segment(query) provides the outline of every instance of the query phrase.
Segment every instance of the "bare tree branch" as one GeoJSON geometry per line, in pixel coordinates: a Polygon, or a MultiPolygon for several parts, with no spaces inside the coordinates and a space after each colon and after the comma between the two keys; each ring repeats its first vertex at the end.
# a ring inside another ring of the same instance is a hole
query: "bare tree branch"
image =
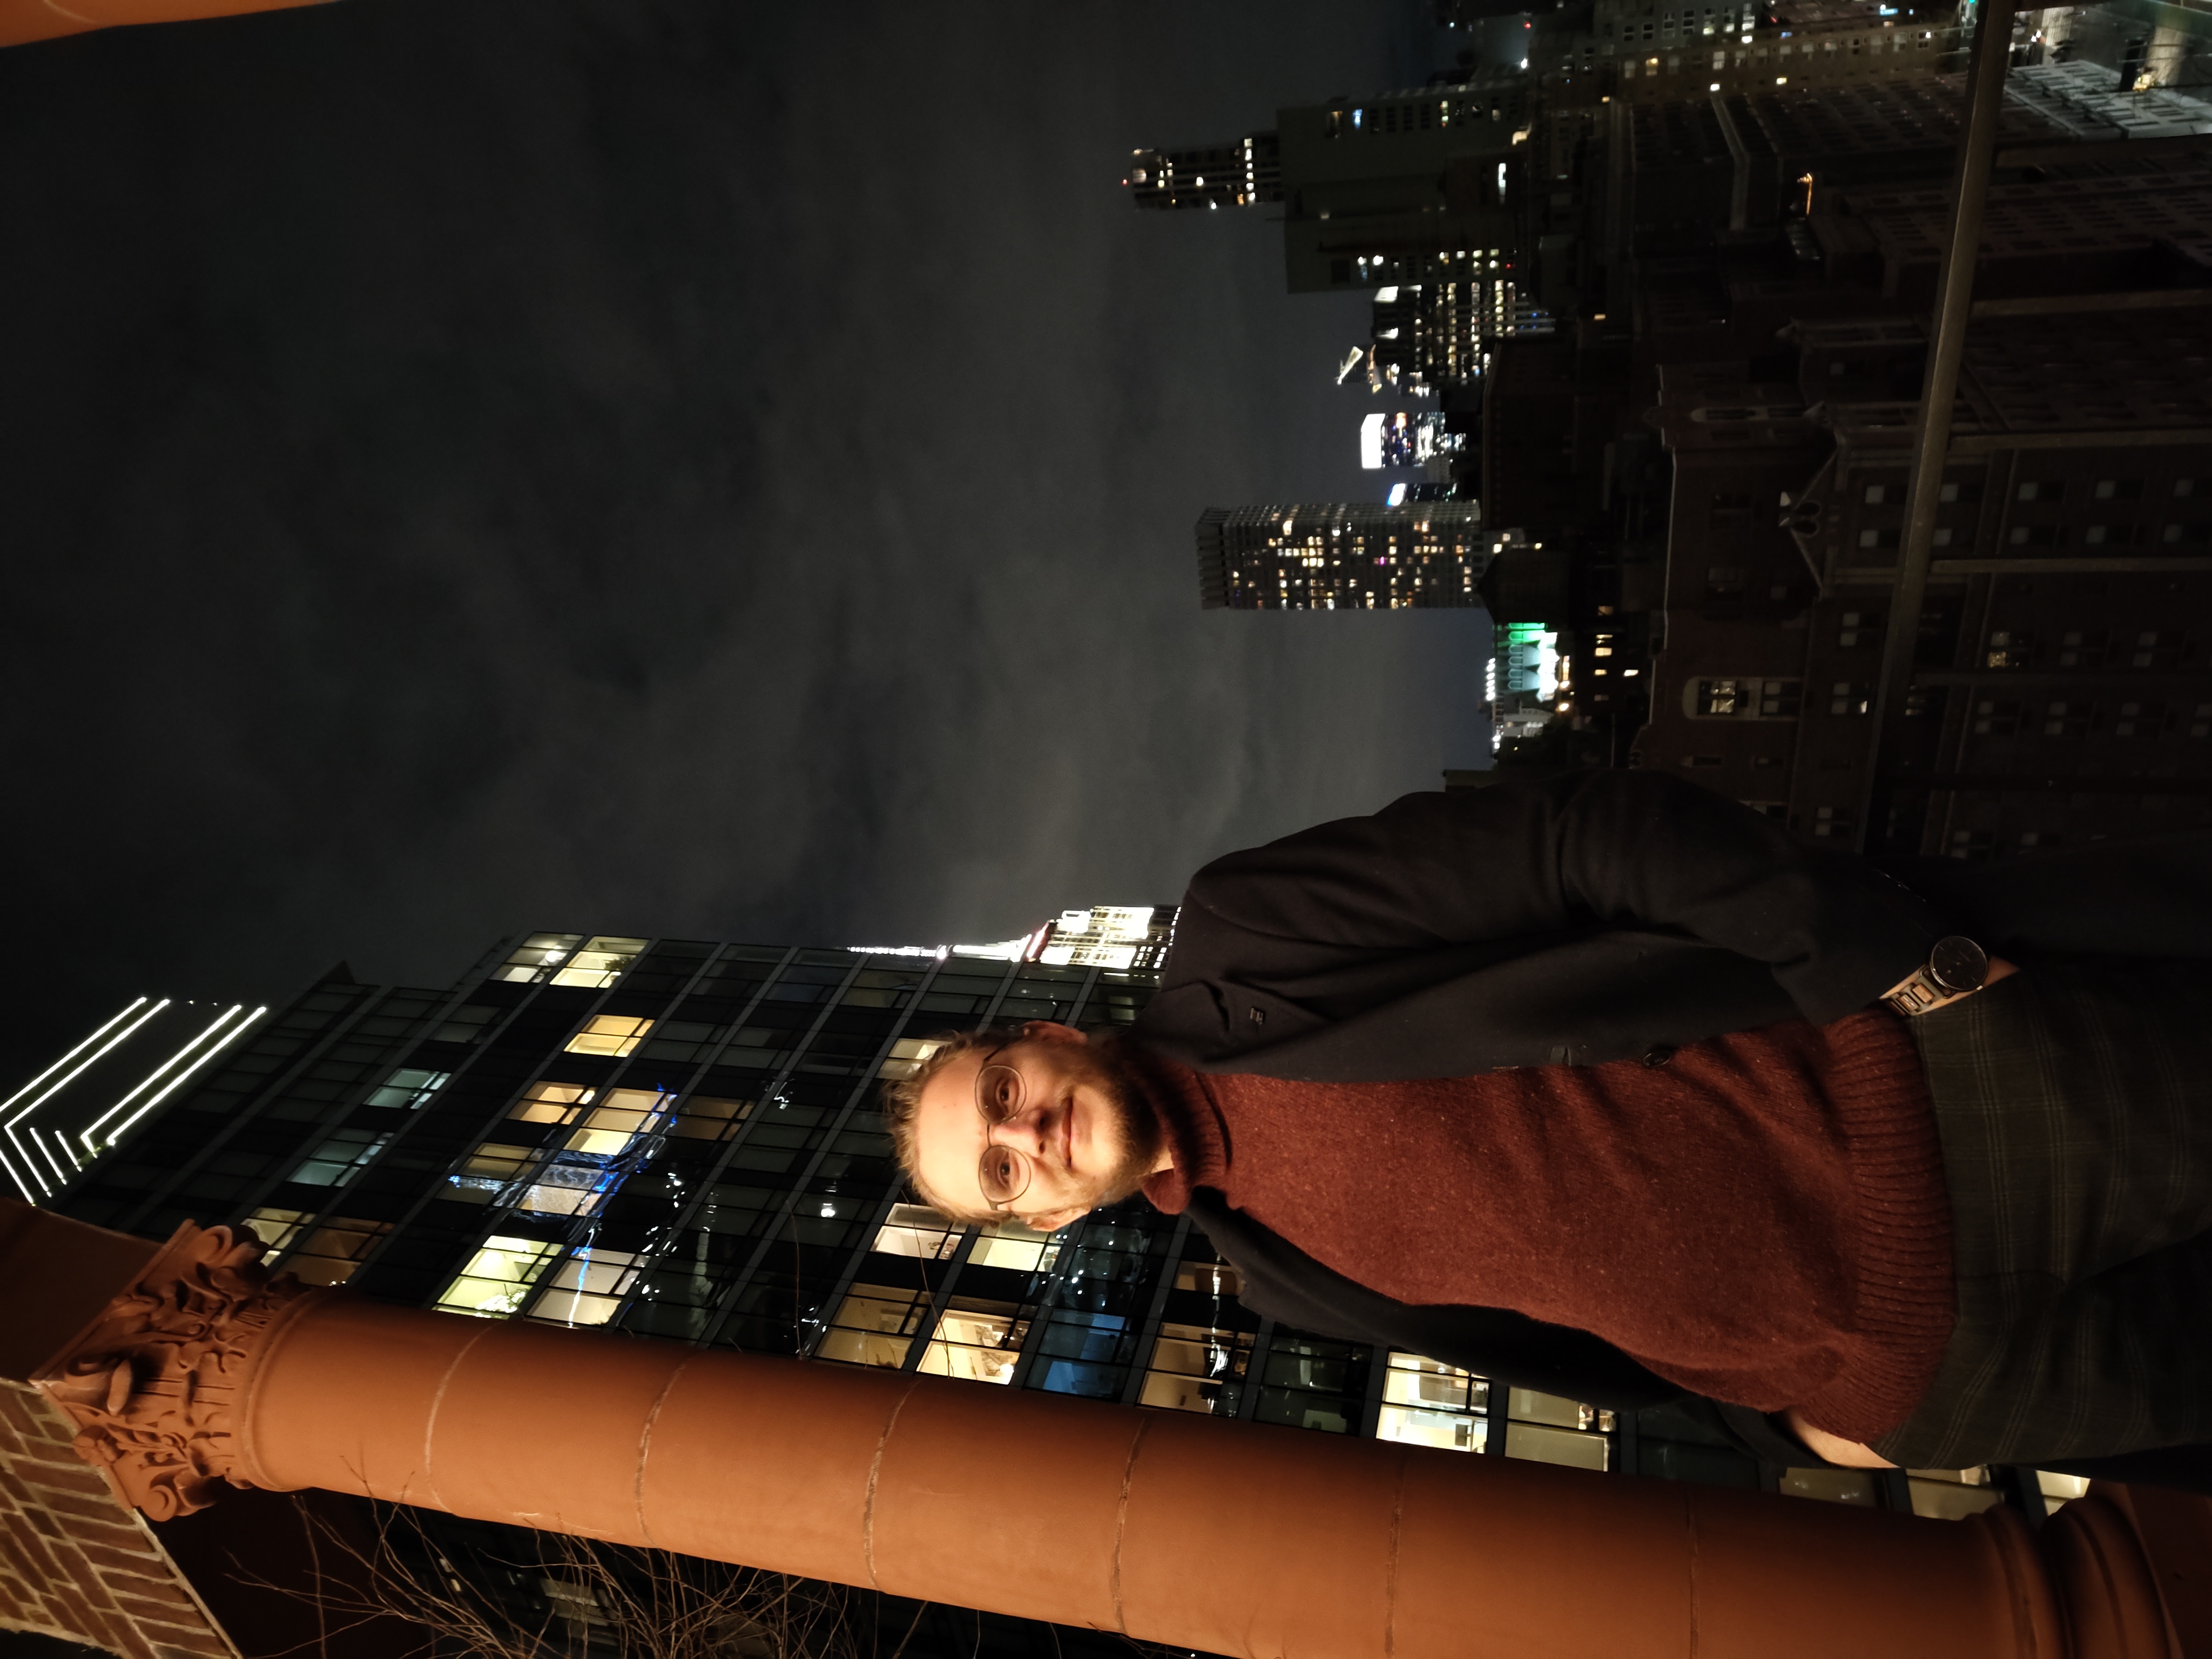
{"type": "Polygon", "coordinates": [[[300,1506],[310,1550],[309,1580],[304,1587],[246,1574],[241,1582],[313,1603],[322,1635],[299,1648],[324,1652],[331,1636],[379,1618],[398,1617],[424,1632],[434,1659],[860,1659],[844,1589],[794,1577],[561,1534],[515,1532],[511,1554],[449,1547],[415,1510],[380,1505],[374,1539],[364,1546],[306,1505],[300,1506]]]}

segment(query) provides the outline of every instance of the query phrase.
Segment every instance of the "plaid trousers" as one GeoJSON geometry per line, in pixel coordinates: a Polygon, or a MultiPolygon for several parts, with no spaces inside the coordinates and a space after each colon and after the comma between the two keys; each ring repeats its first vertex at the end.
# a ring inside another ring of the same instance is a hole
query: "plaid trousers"
{"type": "Polygon", "coordinates": [[[1912,1021],[1934,1103],[1954,1219],[1957,1319],[1935,1381],[1905,1423],[1875,1442],[1875,1449],[1903,1467],[1948,1468],[1990,1462],[2025,1464],[2212,1442],[2212,963],[2079,957],[2023,963],[2021,972],[1959,1004],[1912,1021]]]}

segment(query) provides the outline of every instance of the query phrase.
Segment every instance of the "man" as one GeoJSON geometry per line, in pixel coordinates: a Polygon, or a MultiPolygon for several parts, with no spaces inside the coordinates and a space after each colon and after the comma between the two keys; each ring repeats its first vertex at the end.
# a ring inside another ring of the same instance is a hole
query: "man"
{"type": "Polygon", "coordinates": [[[1748,809],[1654,774],[1590,773],[1421,796],[1216,861],[1192,881],[1158,994],[1125,1039],[1100,1044],[1047,1024],[962,1038],[888,1097],[886,1113],[915,1187],[948,1212],[1055,1227],[1132,1192],[1194,1218],[1243,1275],[1247,1304],[1300,1328],[1419,1351],[1500,1380],[1621,1409],[1703,1395],[1745,1446],[1777,1461],[1948,1467],[1998,1461],[2185,1480],[2212,1425],[2212,1043],[2209,863],[2197,838],[1979,870],[1938,866],[1896,880],[1856,858],[1808,850],[1748,809]]]}

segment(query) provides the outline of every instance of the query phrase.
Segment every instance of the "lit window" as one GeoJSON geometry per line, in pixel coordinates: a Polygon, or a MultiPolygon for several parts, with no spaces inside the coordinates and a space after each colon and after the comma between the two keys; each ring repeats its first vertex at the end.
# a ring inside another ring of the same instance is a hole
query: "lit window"
{"type": "Polygon", "coordinates": [[[1059,1249],[1054,1235],[1036,1231],[1018,1222],[1010,1220],[984,1224],[969,1260],[977,1264],[1028,1273],[1049,1272],[1059,1257],[1059,1249]]]}
{"type": "Polygon", "coordinates": [[[608,1157],[622,1153],[658,1122],[672,1097],[656,1090],[615,1089],[604,1091],[597,1102],[584,1110],[580,1123],[564,1142],[566,1151],[608,1157]]]}
{"type": "Polygon", "coordinates": [[[558,933],[537,933],[529,936],[490,976],[495,980],[529,983],[540,978],[560,963],[582,939],[582,935],[558,933]]]}
{"type": "Polygon", "coordinates": [[[628,968],[650,941],[639,938],[602,936],[588,939],[550,979],[554,985],[601,988],[613,982],[628,968]]]}
{"type": "Polygon", "coordinates": [[[364,1103],[370,1106],[410,1109],[418,1109],[449,1079],[450,1073],[413,1068],[402,1068],[392,1073],[384,1084],[371,1092],[364,1103]]]}
{"type": "Polygon", "coordinates": [[[655,1021],[641,1017],[605,1015],[592,1017],[566,1044],[566,1053],[623,1057],[632,1053],[652,1029],[655,1021]]]}
{"type": "Polygon", "coordinates": [[[464,1270],[447,1286],[434,1305],[442,1311],[488,1317],[504,1317],[518,1310],[532,1285],[561,1249],[557,1243],[520,1237],[495,1236],[477,1253],[464,1270]]]}
{"type": "Polygon", "coordinates": [[[1379,1439],[1431,1446],[1442,1449],[1480,1452],[1485,1449],[1489,1382],[1469,1372],[1414,1354],[1393,1350],[1389,1356],[1382,1406],[1376,1433],[1379,1439]]]}
{"type": "Polygon", "coordinates": [[[265,1246],[264,1260],[272,1260],[283,1252],[298,1235],[313,1212],[282,1208],[259,1208],[246,1217],[246,1224],[265,1246]]]}
{"type": "Polygon", "coordinates": [[[391,1135],[362,1129],[342,1129],[336,1132],[293,1171],[288,1179],[297,1183],[338,1188],[348,1184],[390,1140],[391,1135]]]}
{"type": "Polygon", "coordinates": [[[514,1180],[529,1166],[536,1150],[529,1146],[486,1142],[471,1153],[462,1164],[460,1175],[455,1178],[467,1197],[481,1192],[484,1196],[471,1200],[483,1202],[514,1180]]]}
{"type": "Polygon", "coordinates": [[[345,1283],[379,1240],[392,1231],[391,1223],[346,1218],[334,1218],[314,1229],[282,1265],[307,1285],[333,1285],[345,1283]]]}
{"type": "Polygon", "coordinates": [[[1237,1415],[1250,1357],[1251,1334],[1225,1328],[1170,1323],[1162,1325],[1142,1389],[1139,1402],[1146,1406],[1232,1417],[1237,1415]]]}
{"type": "Polygon", "coordinates": [[[931,1038],[900,1038],[893,1042],[890,1053],[878,1068],[878,1077],[886,1079],[898,1079],[913,1075],[927,1059],[944,1045],[944,1040],[931,1038]]]}
{"type": "Polygon", "coordinates": [[[587,1247],[562,1263],[535,1297],[527,1316],[532,1320],[572,1326],[603,1326],[612,1318],[639,1276],[641,1258],[636,1253],[587,1247]]]}
{"type": "Polygon", "coordinates": [[[896,1204],[870,1248],[876,1253],[915,1257],[924,1260],[942,1260],[952,1255],[963,1234],[963,1225],[923,1205],[896,1204]]]}
{"type": "Polygon", "coordinates": [[[1017,1320],[1018,1309],[1012,1304],[954,1297],[940,1317],[917,1370],[926,1373],[1000,1384],[1010,1382],[1028,1322],[1017,1320]]]}
{"type": "Polygon", "coordinates": [[[529,1122],[565,1123],[572,1121],[580,1105],[590,1102],[598,1091],[586,1086],[539,1081],[530,1085],[507,1115],[510,1118],[529,1122]]]}
{"type": "Polygon", "coordinates": [[[846,1364],[895,1369],[902,1365],[910,1346],[921,1299],[919,1291],[856,1283],[844,1298],[816,1351],[816,1358],[846,1364]]]}

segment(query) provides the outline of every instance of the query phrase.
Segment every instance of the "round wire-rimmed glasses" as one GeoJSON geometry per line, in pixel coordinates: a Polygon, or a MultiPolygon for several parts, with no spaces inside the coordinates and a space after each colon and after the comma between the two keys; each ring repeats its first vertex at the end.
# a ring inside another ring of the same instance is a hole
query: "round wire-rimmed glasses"
{"type": "MultiPolygon", "coordinates": [[[[986,1201],[993,1209],[1003,1209],[1025,1194],[1033,1175],[1031,1160],[1018,1149],[988,1140],[979,1162],[979,1185],[986,1201]]],[[[1009,1065],[987,1062],[975,1075],[975,1102],[989,1133],[1012,1121],[1022,1110],[1025,1092],[1020,1073],[1009,1065]]]]}

